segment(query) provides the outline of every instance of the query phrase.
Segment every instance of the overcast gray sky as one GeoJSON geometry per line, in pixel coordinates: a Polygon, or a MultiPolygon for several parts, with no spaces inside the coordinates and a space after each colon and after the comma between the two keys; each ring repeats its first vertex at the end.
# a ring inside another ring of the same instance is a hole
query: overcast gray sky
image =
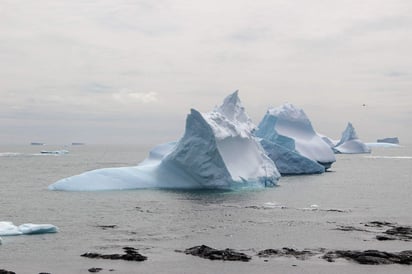
{"type": "Polygon", "coordinates": [[[243,105],[257,125],[269,106],[278,106],[286,101],[303,108],[310,118],[316,130],[337,140],[350,120],[363,141],[373,141],[380,137],[399,136],[401,141],[412,143],[412,0],[261,0],[257,1],[243,0],[35,0],[0,0],[0,143],[28,143],[34,141],[59,144],[75,142],[98,143],[159,143],[179,138],[183,134],[186,115],[191,107],[205,112],[220,104],[225,96],[238,88],[243,105]]]}

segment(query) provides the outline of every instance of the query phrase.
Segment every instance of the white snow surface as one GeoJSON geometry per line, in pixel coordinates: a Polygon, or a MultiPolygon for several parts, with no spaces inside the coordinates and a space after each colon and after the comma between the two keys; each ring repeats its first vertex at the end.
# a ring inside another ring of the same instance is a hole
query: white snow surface
{"type": "Polygon", "coordinates": [[[111,190],[149,188],[220,188],[229,189],[248,186],[261,187],[275,185],[281,176],[272,160],[268,157],[256,138],[252,136],[250,129],[254,127],[241,104],[237,91],[225,98],[223,105],[208,113],[203,114],[193,109],[187,117],[184,136],[178,141],[159,145],[151,150],[147,159],[137,166],[133,167],[109,168],[94,170],[60,180],[48,187],[52,190],[81,191],[111,190]]]}
{"type": "MultiPolygon", "coordinates": [[[[269,142],[282,146],[292,152],[287,154],[283,153],[286,156],[282,156],[280,151],[275,148],[271,149],[270,155],[274,155],[273,152],[279,151],[274,158],[271,156],[272,160],[274,160],[281,173],[289,173],[289,171],[284,171],[280,166],[282,165],[281,161],[284,160],[283,166],[294,165],[293,171],[299,173],[290,173],[292,174],[321,173],[321,168],[317,165],[320,164],[327,168],[336,160],[334,153],[330,146],[315,132],[309,119],[306,115],[303,110],[290,104],[286,103],[277,108],[270,108],[260,123],[255,133],[259,137],[269,142]],[[317,163],[311,163],[310,160],[317,163]]],[[[264,148],[268,151],[269,143],[265,143],[264,148]]]]}
{"type": "Polygon", "coordinates": [[[337,143],[337,145],[333,148],[336,153],[349,154],[371,153],[371,149],[364,143],[359,139],[353,126],[350,122],[349,122],[346,128],[342,134],[341,140],[337,143]]]}
{"type": "Polygon", "coordinates": [[[1,222],[0,223],[0,236],[14,236],[26,234],[37,234],[54,233],[58,232],[58,228],[56,226],[49,224],[36,224],[28,223],[17,226],[12,223],[12,222],[7,221],[3,221],[1,222]]]}
{"type": "Polygon", "coordinates": [[[238,95],[238,90],[225,98],[223,104],[215,109],[215,111],[223,115],[230,121],[235,124],[237,128],[246,133],[241,136],[250,138],[250,132],[252,132],[256,127],[250,118],[247,114],[244,107],[243,107],[238,95]]]}
{"type": "Polygon", "coordinates": [[[322,138],[322,140],[326,143],[332,148],[336,146],[336,144],[340,141],[338,140],[334,140],[329,137],[322,134],[318,134],[320,133],[317,134],[322,138]]]}

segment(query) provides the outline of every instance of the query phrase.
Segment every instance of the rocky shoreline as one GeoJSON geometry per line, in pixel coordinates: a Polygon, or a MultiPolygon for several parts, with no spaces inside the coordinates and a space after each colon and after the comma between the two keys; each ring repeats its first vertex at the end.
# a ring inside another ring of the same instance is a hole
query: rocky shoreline
{"type": "MultiPolygon", "coordinates": [[[[300,260],[305,260],[317,255],[321,255],[318,257],[330,262],[335,262],[336,259],[346,259],[361,264],[375,265],[390,264],[395,264],[412,265],[412,250],[408,250],[397,252],[388,252],[376,250],[367,250],[363,251],[353,250],[328,250],[323,248],[314,250],[309,249],[299,250],[287,247],[284,247],[280,249],[266,249],[258,252],[255,256],[263,258],[288,257],[293,257],[300,260]]],[[[226,249],[220,250],[209,247],[205,245],[197,246],[185,250],[184,253],[190,255],[212,260],[220,260],[241,261],[246,262],[251,260],[252,256],[230,249],[226,249]]]]}
{"type": "MultiPolygon", "coordinates": [[[[336,250],[323,248],[313,249],[306,249],[300,250],[288,247],[283,247],[279,249],[271,248],[258,251],[253,254],[247,254],[230,248],[220,249],[213,248],[203,244],[182,250],[174,250],[177,252],[202,258],[211,260],[249,262],[255,257],[262,259],[266,262],[271,258],[290,257],[300,260],[307,260],[316,257],[332,263],[339,259],[344,259],[348,261],[360,264],[373,265],[386,265],[391,264],[412,265],[412,250],[406,250],[395,252],[390,252],[378,250],[336,250]]],[[[357,226],[345,225],[338,225],[335,230],[347,232],[362,232],[374,234],[374,238],[379,241],[412,241],[412,227],[389,222],[375,221],[365,223],[361,223],[357,226]]],[[[127,246],[122,248],[124,254],[103,254],[92,252],[87,252],[79,256],[94,259],[101,259],[120,260],[140,262],[146,261],[148,257],[141,254],[133,247],[127,246]]],[[[102,271],[104,269],[97,267],[88,268],[88,272],[95,273],[102,271]]],[[[0,269],[0,274],[15,274],[15,272],[3,269],[0,269]]],[[[116,225],[109,225],[105,226],[98,226],[104,229],[111,229],[116,228],[116,225]]],[[[38,274],[48,274],[50,273],[42,272],[38,274]]],[[[115,271],[113,268],[108,271],[115,271]]]]}
{"type": "Polygon", "coordinates": [[[371,221],[373,222],[361,223],[362,227],[348,226],[338,226],[335,230],[348,231],[358,231],[363,232],[374,233],[377,240],[382,241],[396,240],[403,241],[412,241],[412,226],[399,225],[391,222],[371,221]]]}

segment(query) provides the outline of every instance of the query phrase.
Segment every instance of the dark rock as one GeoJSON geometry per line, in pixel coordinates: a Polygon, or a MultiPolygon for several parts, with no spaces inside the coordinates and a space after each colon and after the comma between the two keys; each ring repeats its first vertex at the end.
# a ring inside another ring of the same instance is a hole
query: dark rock
{"type": "Polygon", "coordinates": [[[97,227],[102,228],[104,230],[108,229],[112,229],[117,228],[117,225],[97,225],[97,227]]]}
{"type": "Polygon", "coordinates": [[[370,231],[363,229],[352,226],[338,226],[339,227],[335,228],[335,230],[346,231],[357,231],[366,232],[370,232],[370,231]]]}
{"type": "Polygon", "coordinates": [[[101,268],[92,268],[88,269],[89,272],[94,273],[100,272],[100,271],[104,269],[101,268]]]}
{"type": "Polygon", "coordinates": [[[296,250],[292,248],[287,248],[285,247],[281,249],[266,249],[258,252],[256,256],[263,257],[285,257],[283,256],[290,257],[294,257],[300,260],[304,260],[319,253],[319,251],[311,250],[296,250]]]}
{"type": "Polygon", "coordinates": [[[395,236],[397,239],[407,241],[412,240],[412,227],[408,226],[395,226],[385,231],[384,233],[388,235],[395,236]]]}
{"type": "Polygon", "coordinates": [[[344,213],[349,212],[347,210],[335,209],[327,209],[323,211],[331,212],[335,212],[344,213]]]}
{"type": "Polygon", "coordinates": [[[377,228],[374,230],[369,230],[352,226],[339,226],[334,230],[349,231],[357,231],[373,233],[382,233],[387,235],[377,235],[375,239],[382,241],[389,240],[393,240],[412,241],[412,226],[400,226],[394,223],[382,221],[373,221],[362,224],[366,227],[370,227],[377,228]]]}
{"type": "Polygon", "coordinates": [[[142,255],[138,253],[136,249],[131,247],[123,247],[125,254],[102,254],[90,252],[85,253],[81,255],[82,257],[93,258],[109,259],[113,260],[117,260],[138,261],[143,261],[147,260],[147,257],[142,255]]]}
{"type": "Polygon", "coordinates": [[[17,274],[15,272],[2,269],[0,269],[0,274],[17,274]]]}
{"type": "Polygon", "coordinates": [[[184,252],[186,254],[196,256],[207,259],[213,260],[236,261],[246,261],[244,262],[251,260],[251,257],[243,253],[239,252],[233,250],[228,248],[223,250],[220,250],[209,247],[205,245],[201,245],[186,249],[184,252]]]}
{"type": "Polygon", "coordinates": [[[322,258],[330,262],[334,262],[335,259],[342,258],[354,261],[361,264],[375,265],[388,264],[403,264],[412,265],[412,250],[403,251],[399,252],[392,253],[383,251],[373,250],[360,251],[342,250],[336,250],[334,251],[330,251],[323,255],[322,258]]]}
{"type": "Polygon", "coordinates": [[[377,235],[376,238],[377,240],[382,241],[392,240],[396,240],[396,238],[394,237],[392,237],[384,235],[377,235]]]}
{"type": "Polygon", "coordinates": [[[389,226],[393,226],[394,224],[390,222],[380,221],[370,221],[372,222],[365,223],[364,226],[369,227],[380,227],[389,226]]]}

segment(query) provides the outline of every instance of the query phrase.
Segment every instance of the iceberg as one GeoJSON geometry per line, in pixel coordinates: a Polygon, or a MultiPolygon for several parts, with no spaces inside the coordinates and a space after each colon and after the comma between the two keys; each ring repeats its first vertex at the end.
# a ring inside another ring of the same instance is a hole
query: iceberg
{"type": "Polygon", "coordinates": [[[377,139],[377,143],[384,143],[399,144],[399,138],[397,137],[386,137],[388,138],[377,139]]]}
{"type": "Polygon", "coordinates": [[[353,126],[350,122],[349,122],[346,128],[342,134],[342,136],[340,140],[333,149],[336,153],[349,154],[371,153],[371,149],[364,143],[359,139],[353,126]]]}
{"type": "Polygon", "coordinates": [[[191,189],[208,188],[231,189],[245,186],[250,187],[275,186],[281,175],[272,160],[268,157],[257,139],[252,135],[251,130],[254,126],[243,107],[236,91],[225,99],[222,105],[207,113],[201,113],[192,108],[186,119],[185,133],[179,141],[158,145],[151,150],[147,159],[135,167],[106,168],[94,170],[60,180],[49,186],[49,190],[82,191],[111,190],[149,188],[176,188],[191,189]]]}
{"type": "Polygon", "coordinates": [[[312,160],[301,155],[297,152],[272,142],[262,139],[261,143],[267,154],[272,159],[279,171],[283,175],[294,175],[313,174],[317,174],[325,172],[325,167],[322,165],[312,160]]]}
{"type": "Polygon", "coordinates": [[[49,224],[35,224],[29,223],[18,226],[15,225],[11,222],[6,221],[2,221],[1,223],[0,221],[0,236],[11,236],[35,234],[55,233],[59,230],[56,226],[49,224]]]}
{"type": "Polygon", "coordinates": [[[334,154],[330,146],[315,132],[309,119],[302,109],[296,107],[291,104],[285,104],[277,108],[269,108],[254,134],[261,139],[261,143],[269,156],[275,163],[281,174],[307,174],[322,173],[336,161],[334,154]]]}

